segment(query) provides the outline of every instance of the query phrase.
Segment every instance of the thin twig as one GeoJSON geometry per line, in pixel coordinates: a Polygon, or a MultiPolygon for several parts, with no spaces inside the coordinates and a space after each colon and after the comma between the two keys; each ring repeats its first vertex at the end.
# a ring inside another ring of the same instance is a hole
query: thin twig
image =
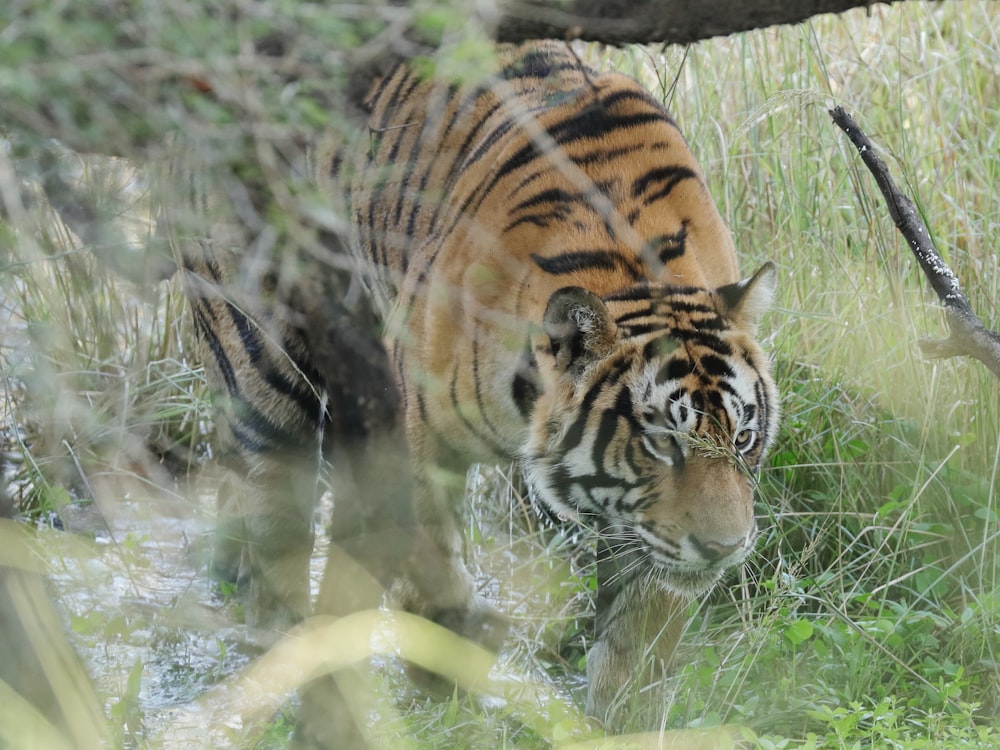
{"type": "Polygon", "coordinates": [[[927,358],[970,356],[984,363],[1000,379],[1000,335],[985,328],[973,311],[962,291],[957,277],[940,255],[932,242],[928,231],[911,200],[897,188],[885,163],[878,155],[872,143],[849,114],[839,105],[829,112],[834,122],[850,139],[873,175],[886,201],[890,215],[909,246],[937,295],[945,307],[950,333],[949,338],[942,340],[920,340],[920,348],[927,358]]]}

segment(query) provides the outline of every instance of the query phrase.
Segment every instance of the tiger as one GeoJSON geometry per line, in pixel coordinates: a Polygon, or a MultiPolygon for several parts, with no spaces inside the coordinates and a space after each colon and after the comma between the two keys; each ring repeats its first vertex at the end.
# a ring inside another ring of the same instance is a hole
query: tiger
{"type": "Polygon", "coordinates": [[[588,657],[588,713],[602,717],[653,639],[663,660],[673,651],[685,605],[749,555],[757,532],[753,503],[753,482],[776,432],[780,409],[767,358],[753,338],[775,292],[776,272],[772,264],[741,280],[732,239],[708,192],[703,175],[672,118],[640,84],[624,76],[587,69],[563,44],[535,43],[502,49],[490,83],[466,88],[437,85],[406,65],[383,77],[367,98],[369,138],[360,161],[347,168],[343,149],[319,153],[318,170],[332,177],[327,192],[345,195],[353,246],[381,271],[375,294],[387,321],[389,351],[397,373],[414,469],[415,509],[425,534],[415,549],[404,606],[474,637],[482,627],[455,517],[462,493],[433,479],[440,470],[463,474],[471,462],[517,461],[536,502],[553,513],[595,530],[601,541],[596,641],[588,657]]]}
{"type": "Polygon", "coordinates": [[[220,393],[227,432],[258,495],[234,502],[230,573],[256,588],[254,609],[296,620],[310,608],[304,570],[311,545],[309,472],[324,414],[323,385],[339,354],[330,347],[336,326],[316,326],[329,309],[362,297],[370,300],[373,326],[380,327],[391,382],[360,386],[367,409],[383,395],[397,405],[405,445],[369,476],[408,476],[392,494],[409,493],[411,504],[392,525],[403,548],[389,566],[391,603],[495,648],[506,636],[506,621],[479,594],[465,558],[461,516],[466,472],[473,464],[515,462],[538,508],[587,532],[597,546],[595,636],[587,656],[587,714],[605,719],[645,658],[667,665],[681,635],[689,604],[749,557],[759,532],[754,509],[755,482],[779,426],[779,401],[768,358],[757,341],[760,321],[773,304],[778,274],[771,262],[741,277],[732,237],[710,195],[702,171],[668,110],[639,83],[622,74],[591,69],[563,42],[499,45],[489,75],[461,83],[402,62],[373,82],[362,104],[368,125],[356,140],[319,136],[308,165],[320,197],[346,225],[334,243],[364,270],[348,281],[328,270],[315,272],[282,290],[272,267],[243,285],[239,301],[217,291],[230,275],[253,268],[254,253],[219,242],[193,249],[183,263],[210,378],[220,393]]]}

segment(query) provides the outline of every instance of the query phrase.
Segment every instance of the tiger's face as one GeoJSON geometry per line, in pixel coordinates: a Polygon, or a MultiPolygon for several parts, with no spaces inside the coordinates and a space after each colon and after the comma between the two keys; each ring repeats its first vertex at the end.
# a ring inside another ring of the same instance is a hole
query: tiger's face
{"type": "Polygon", "coordinates": [[[770,303],[776,275],[768,265],[751,278],[717,290],[681,289],[645,284],[602,298],[576,287],[558,290],[549,301],[542,332],[533,341],[542,386],[525,455],[527,474],[536,497],[557,513],[597,527],[627,577],[634,570],[680,595],[694,595],[709,589],[727,568],[741,563],[750,552],[758,530],[753,509],[754,479],[776,430],[779,405],[766,358],[753,339],[759,317],[770,303]]]}

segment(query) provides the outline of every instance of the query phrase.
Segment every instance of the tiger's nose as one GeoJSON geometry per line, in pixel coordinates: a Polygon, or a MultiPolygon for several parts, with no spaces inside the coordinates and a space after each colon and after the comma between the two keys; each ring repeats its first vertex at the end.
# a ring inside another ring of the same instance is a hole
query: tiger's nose
{"type": "Polygon", "coordinates": [[[689,537],[692,545],[703,559],[710,563],[716,562],[744,548],[747,542],[746,538],[740,538],[734,541],[721,541],[709,540],[703,541],[692,535],[689,537]]]}

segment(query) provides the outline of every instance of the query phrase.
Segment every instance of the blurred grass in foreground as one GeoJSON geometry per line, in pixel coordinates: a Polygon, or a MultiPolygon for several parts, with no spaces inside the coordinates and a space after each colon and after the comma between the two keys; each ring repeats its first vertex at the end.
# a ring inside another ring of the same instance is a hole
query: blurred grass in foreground
{"type": "MultiPolygon", "coordinates": [[[[1000,268],[996,246],[1000,217],[995,188],[1000,178],[1000,7],[990,1],[933,3],[910,2],[673,49],[587,50],[587,54],[641,78],[665,98],[709,176],[716,199],[733,230],[745,270],[772,259],[781,271],[779,308],[765,320],[784,401],[784,427],[759,491],[764,537],[755,560],[697,609],[662,698],[664,727],[701,729],[735,723],[751,747],[840,747],[960,748],[1000,746],[1000,549],[1000,383],[975,361],[921,361],[915,339],[943,334],[943,316],[891,221],[866,170],[826,112],[836,102],[853,112],[911,195],[978,314],[989,327],[1000,328],[1000,268]]],[[[18,244],[3,282],[1,374],[5,387],[5,451],[16,460],[14,479],[25,505],[46,508],[93,494],[105,510],[121,498],[152,498],[200,515],[204,501],[175,485],[172,469],[207,452],[212,427],[199,371],[189,360],[182,299],[171,285],[141,292],[111,278],[69,236],[40,201],[7,210],[4,244],[18,244]]],[[[379,702],[367,706],[380,747],[529,748],[598,746],[575,705],[588,635],[586,616],[594,579],[577,563],[578,547],[510,504],[517,487],[504,472],[486,471],[474,481],[471,526],[483,587],[516,618],[516,634],[497,671],[509,680],[505,704],[461,695],[436,702],[414,693],[390,660],[374,679],[379,702]]],[[[159,617],[177,639],[189,627],[182,599],[163,603],[163,612],[117,624],[105,642],[76,638],[107,702],[118,741],[128,746],[170,746],[178,722],[142,706],[141,680],[106,674],[107,650],[159,617]]],[[[232,716],[250,707],[224,703],[221,715],[207,692],[200,716],[212,724],[210,745],[284,746],[288,723],[232,725],[232,716]]],[[[144,186],[124,166],[97,161],[82,168],[104,168],[134,206],[139,232],[149,231],[144,186]]],[[[142,543],[118,549],[129,575],[144,576],[150,560],[142,543]]],[[[239,684],[228,665],[216,675],[223,693],[239,684]]],[[[89,550],[54,564],[87,567],[89,550]]],[[[219,635],[220,664],[227,664],[228,635],[219,635]]],[[[74,624],[89,614],[62,602],[74,624]]],[[[140,530],[156,539],[156,525],[140,530]]]]}

